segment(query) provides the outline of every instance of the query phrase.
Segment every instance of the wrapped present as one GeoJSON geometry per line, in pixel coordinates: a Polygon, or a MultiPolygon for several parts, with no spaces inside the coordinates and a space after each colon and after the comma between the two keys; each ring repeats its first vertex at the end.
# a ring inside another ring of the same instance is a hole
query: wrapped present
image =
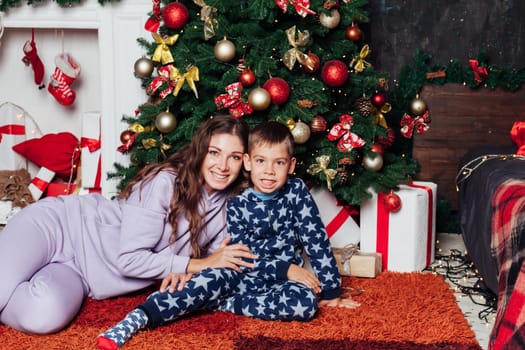
{"type": "Polygon", "coordinates": [[[330,192],[327,189],[319,187],[315,187],[309,190],[319,210],[321,218],[325,226],[332,247],[342,248],[350,244],[355,244],[359,243],[360,237],[360,229],[351,215],[358,214],[357,210],[349,206],[341,205],[338,202],[337,198],[330,192]]]}
{"type": "Polygon", "coordinates": [[[382,254],[382,268],[385,270],[403,272],[420,271],[434,261],[435,237],[436,199],[437,185],[431,182],[422,182],[416,181],[408,185],[401,185],[399,191],[395,192],[401,200],[401,207],[399,211],[391,211],[384,199],[388,197],[383,193],[373,193],[372,198],[362,202],[360,213],[361,235],[360,248],[361,252],[376,252],[382,254]]]}
{"type": "Polygon", "coordinates": [[[41,167],[37,174],[31,181],[28,187],[34,199],[35,200],[39,200],[42,195],[55,175],[56,173],[44,167],[41,167]]]}
{"type": "Polygon", "coordinates": [[[358,250],[357,245],[350,245],[344,248],[333,248],[333,252],[340,274],[344,276],[364,277],[369,278],[375,278],[382,270],[381,253],[364,253],[358,250]]]}
{"type": "Polygon", "coordinates": [[[85,112],[82,117],[82,134],[80,142],[81,148],[81,170],[80,168],[81,184],[82,188],[101,188],[101,135],[100,122],[101,118],[99,112],[85,112]]]}

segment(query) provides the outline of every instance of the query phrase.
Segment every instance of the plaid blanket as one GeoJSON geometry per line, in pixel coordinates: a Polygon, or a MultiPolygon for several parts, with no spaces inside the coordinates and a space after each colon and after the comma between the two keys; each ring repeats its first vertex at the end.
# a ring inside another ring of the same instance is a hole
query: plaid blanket
{"type": "Polygon", "coordinates": [[[506,349],[523,349],[525,344],[525,268],[524,264],[525,248],[525,181],[517,179],[510,179],[498,186],[492,198],[491,206],[492,210],[491,225],[492,225],[491,252],[497,262],[499,274],[498,279],[498,304],[496,317],[489,341],[489,349],[493,350],[506,349]]]}

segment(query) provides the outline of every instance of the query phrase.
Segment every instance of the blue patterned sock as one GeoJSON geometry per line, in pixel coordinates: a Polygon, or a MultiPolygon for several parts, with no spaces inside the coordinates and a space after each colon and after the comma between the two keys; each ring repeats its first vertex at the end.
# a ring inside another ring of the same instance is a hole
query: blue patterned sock
{"type": "Polygon", "coordinates": [[[123,345],[133,335],[146,326],[148,318],[142,309],[137,308],[127,314],[125,318],[114,326],[98,336],[97,341],[97,346],[103,350],[115,350],[123,345]]]}

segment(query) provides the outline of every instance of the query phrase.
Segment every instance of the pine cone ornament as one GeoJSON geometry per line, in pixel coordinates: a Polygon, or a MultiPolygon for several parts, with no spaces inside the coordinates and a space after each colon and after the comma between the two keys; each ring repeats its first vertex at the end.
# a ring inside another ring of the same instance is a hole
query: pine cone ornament
{"type": "Polygon", "coordinates": [[[364,97],[356,99],[355,103],[355,107],[360,114],[365,117],[367,117],[371,115],[376,109],[374,105],[372,103],[370,99],[364,97]]]}

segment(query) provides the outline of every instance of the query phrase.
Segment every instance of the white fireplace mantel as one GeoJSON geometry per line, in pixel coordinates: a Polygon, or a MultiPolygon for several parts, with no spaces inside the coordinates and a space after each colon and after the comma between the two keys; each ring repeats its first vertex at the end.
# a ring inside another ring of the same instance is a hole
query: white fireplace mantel
{"type": "MultiPolygon", "coordinates": [[[[123,115],[133,115],[133,111],[146,99],[144,91],[133,74],[133,66],[135,61],[144,54],[143,49],[137,44],[137,37],[150,37],[149,33],[143,29],[152,6],[151,2],[143,0],[126,0],[99,5],[96,0],[89,0],[82,4],[71,7],[63,8],[51,0],[33,7],[25,5],[17,8],[11,8],[3,17],[3,23],[6,28],[44,28],[67,29],[90,29],[98,31],[98,41],[100,60],[100,99],[102,121],[101,134],[102,160],[102,173],[113,172],[115,162],[127,164],[129,158],[115,151],[120,144],[120,134],[127,125],[121,121],[123,115]]],[[[102,190],[104,195],[110,197],[116,194],[117,181],[109,181],[103,176],[102,190]]]]}

